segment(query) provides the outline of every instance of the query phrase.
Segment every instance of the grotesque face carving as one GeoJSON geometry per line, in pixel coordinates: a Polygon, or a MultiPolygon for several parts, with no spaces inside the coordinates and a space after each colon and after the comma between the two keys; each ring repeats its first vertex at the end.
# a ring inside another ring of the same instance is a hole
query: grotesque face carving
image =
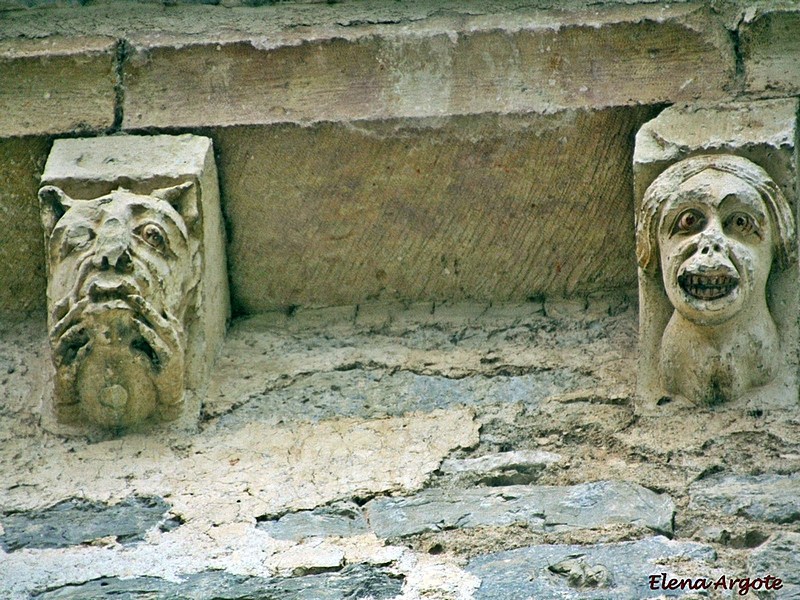
{"type": "Polygon", "coordinates": [[[664,287],[672,304],[687,320],[700,325],[716,325],[726,321],[748,305],[752,295],[763,295],[772,263],[772,230],[766,207],[757,190],[733,174],[706,169],[684,181],[662,207],[658,238],[664,287]]]}
{"type": "Polygon", "coordinates": [[[744,158],[725,155],[706,155],[686,159],[669,167],[648,187],[638,219],[637,253],[642,271],[653,278],[660,277],[666,295],[675,310],[663,331],[658,360],[661,379],[668,391],[696,401],[716,402],[737,397],[772,380],[782,367],[779,335],[767,303],[767,286],[771,270],[785,268],[794,260],[795,244],[794,221],[790,208],[778,187],[764,170],[744,158]]]}
{"type": "Polygon", "coordinates": [[[49,273],[48,285],[50,338],[57,373],[56,386],[57,413],[66,420],[83,419],[106,428],[122,430],[150,418],[173,419],[180,411],[184,390],[184,323],[197,281],[197,244],[191,235],[191,224],[197,219],[196,200],[192,182],[143,196],[121,189],[94,200],[72,200],[56,187],[48,186],[40,190],[47,245],[49,273]]]}

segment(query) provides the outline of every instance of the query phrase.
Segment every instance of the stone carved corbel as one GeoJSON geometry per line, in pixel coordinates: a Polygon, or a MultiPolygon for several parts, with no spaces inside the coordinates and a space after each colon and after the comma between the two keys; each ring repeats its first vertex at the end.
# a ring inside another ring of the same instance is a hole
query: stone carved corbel
{"type": "Polygon", "coordinates": [[[636,207],[636,237],[639,280],[639,361],[637,379],[638,412],[653,415],[680,407],[722,405],[757,415],[766,410],[796,407],[798,400],[800,277],[798,273],[796,229],[797,151],[797,100],[772,100],[705,107],[671,107],[643,126],[637,135],[634,156],[634,184],[636,207]]]}
{"type": "Polygon", "coordinates": [[[189,395],[198,407],[197,393],[204,383],[197,373],[206,374],[221,341],[228,312],[222,253],[209,255],[209,250],[221,250],[222,240],[215,171],[209,172],[210,140],[193,136],[156,136],[59,141],[51,154],[39,194],[45,236],[48,272],[48,325],[55,375],[54,397],[56,418],[64,424],[90,424],[118,432],[149,422],[173,420],[183,413],[189,395]],[[176,162],[173,152],[184,153],[184,173],[157,173],[142,165],[143,156],[176,162]],[[114,165],[112,172],[91,172],[91,163],[114,165]],[[64,188],[73,189],[82,196],[73,199],[64,188]],[[87,164],[86,174],[74,167],[87,164]],[[222,306],[210,307],[208,301],[216,301],[222,306]]]}
{"type": "Polygon", "coordinates": [[[679,396],[696,403],[713,404],[734,400],[755,389],[774,382],[786,369],[778,329],[767,302],[767,283],[772,269],[783,270],[794,264],[796,251],[794,217],[780,189],[763,169],[745,158],[729,155],[701,155],[682,160],[662,172],[646,190],[637,222],[637,255],[640,268],[651,277],[659,276],[673,310],[661,337],[657,362],[660,382],[667,394],[679,396]]]}

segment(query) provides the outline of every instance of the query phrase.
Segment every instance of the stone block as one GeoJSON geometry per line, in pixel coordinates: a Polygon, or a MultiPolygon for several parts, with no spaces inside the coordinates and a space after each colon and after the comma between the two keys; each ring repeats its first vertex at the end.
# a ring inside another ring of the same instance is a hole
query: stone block
{"type": "Polygon", "coordinates": [[[789,523],[800,520],[800,477],[769,474],[754,476],[741,476],[728,474],[709,477],[694,483],[689,487],[690,509],[720,512],[731,515],[745,516],[751,519],[779,523],[789,523]]]}
{"type": "Polygon", "coordinates": [[[169,420],[181,413],[185,402],[193,408],[186,415],[196,414],[211,367],[222,344],[229,312],[223,225],[219,205],[218,184],[211,139],[186,134],[181,136],[123,136],[55,141],[45,169],[40,194],[48,261],[48,322],[56,372],[56,413],[61,422],[89,421],[109,429],[126,429],[152,417],[169,420]]]}
{"type": "Polygon", "coordinates": [[[662,537],[654,537],[632,542],[590,545],[540,545],[473,557],[465,569],[481,578],[481,586],[474,594],[475,600],[517,600],[521,598],[535,598],[539,600],[574,600],[590,598],[602,598],[606,600],[639,600],[643,598],[665,598],[663,589],[652,589],[649,584],[650,576],[656,574],[658,583],[662,572],[666,573],[666,579],[690,577],[693,581],[707,575],[710,564],[716,557],[712,547],[695,543],[670,541],[662,537]]]}
{"type": "Polygon", "coordinates": [[[769,592],[763,592],[757,597],[771,600],[776,599],[797,600],[800,596],[800,533],[783,531],[776,533],[764,544],[752,551],[748,559],[748,573],[751,578],[762,578],[768,574],[781,579],[782,589],[769,592]]]}
{"type": "Polygon", "coordinates": [[[0,209],[4,230],[0,240],[0,311],[41,311],[46,307],[46,279],[42,230],[36,194],[51,142],[47,137],[28,136],[24,137],[0,139],[0,209]]]}
{"type": "Polygon", "coordinates": [[[83,600],[89,598],[96,600],[124,598],[147,598],[153,600],[168,600],[179,598],[198,600],[205,598],[215,598],[229,600],[243,600],[247,598],[266,598],[302,600],[346,600],[350,598],[371,598],[375,600],[387,600],[397,597],[403,585],[404,578],[369,564],[354,563],[332,573],[322,572],[295,577],[269,578],[231,573],[220,569],[186,574],[178,581],[157,577],[107,577],[49,589],[36,596],[40,600],[83,600]]]}
{"type": "Polygon", "coordinates": [[[294,306],[327,306],[361,304],[364,300],[524,301],[533,296],[577,296],[604,289],[633,288],[635,280],[633,223],[622,215],[631,214],[631,139],[635,130],[653,114],[651,107],[621,108],[594,112],[566,111],[548,115],[494,115],[309,126],[284,125],[224,128],[212,132],[217,150],[230,237],[229,258],[233,302],[237,313],[254,313],[294,306]]]}
{"type": "Polygon", "coordinates": [[[634,160],[634,189],[637,218],[637,253],[639,261],[640,352],[637,388],[643,410],[658,410],[656,404],[712,404],[738,400],[750,410],[796,406],[797,396],[799,287],[796,257],[797,165],[797,99],[785,99],[712,106],[669,107],[637,133],[634,160]]]}
{"type": "Polygon", "coordinates": [[[0,136],[10,136],[70,132],[94,132],[108,129],[113,125],[115,116],[115,85],[116,81],[115,62],[117,43],[115,39],[103,37],[52,37],[38,40],[24,40],[20,39],[0,41],[0,103],[4,108],[0,117],[0,136]]]}
{"type": "Polygon", "coordinates": [[[566,12],[524,10],[488,15],[441,15],[405,20],[403,24],[315,25],[279,29],[263,36],[226,32],[201,43],[187,36],[134,34],[130,39],[130,53],[124,65],[125,93],[123,127],[127,129],[310,122],[498,113],[545,112],[561,108],[587,108],[729,98],[736,69],[732,42],[722,23],[704,6],[678,3],[672,5],[604,6],[566,12]]]}
{"type": "Polygon", "coordinates": [[[63,501],[49,508],[8,514],[0,516],[3,532],[0,536],[0,545],[7,552],[23,549],[60,548],[86,543],[96,539],[113,536],[117,542],[125,544],[143,540],[146,532],[160,525],[164,531],[177,527],[175,519],[168,519],[166,515],[171,506],[158,497],[142,497],[132,496],[115,505],[107,505],[75,498],[63,501]]]}
{"type": "Polygon", "coordinates": [[[602,481],[566,487],[550,486],[510,486],[449,490],[430,488],[408,498],[379,498],[369,501],[365,507],[370,525],[379,537],[390,540],[424,533],[456,528],[468,528],[480,526],[503,526],[518,522],[527,523],[529,529],[550,532],[559,532],[622,523],[646,527],[658,532],[671,533],[675,507],[669,496],[657,494],[638,485],[620,481],[602,481]]]}
{"type": "Polygon", "coordinates": [[[747,9],[739,26],[740,49],[744,71],[744,85],[747,92],[768,96],[795,95],[800,91],[800,34],[800,10],[797,6],[785,5],[780,8],[767,6],[760,7],[755,6],[747,9]]]}

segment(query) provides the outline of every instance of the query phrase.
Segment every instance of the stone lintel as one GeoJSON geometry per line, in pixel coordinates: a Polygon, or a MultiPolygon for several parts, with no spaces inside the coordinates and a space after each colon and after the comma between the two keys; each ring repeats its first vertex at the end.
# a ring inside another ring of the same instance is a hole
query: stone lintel
{"type": "Polygon", "coordinates": [[[796,95],[800,92],[800,9],[795,2],[790,3],[786,2],[779,6],[753,7],[746,10],[739,26],[740,49],[743,62],[745,91],[762,96],[774,96],[796,95]]]}
{"type": "Polygon", "coordinates": [[[548,112],[562,108],[589,108],[730,98],[736,64],[731,39],[722,24],[706,7],[696,4],[599,7],[568,12],[523,10],[499,15],[463,16],[436,16],[403,24],[338,26],[334,25],[287,28],[263,37],[230,32],[200,41],[194,36],[132,35],[124,73],[126,89],[123,125],[125,129],[333,121],[493,113],[548,112]]]}
{"type": "Polygon", "coordinates": [[[0,119],[0,136],[14,136],[78,131],[83,132],[95,132],[108,129],[114,124],[115,110],[115,73],[114,66],[117,40],[105,37],[80,37],[76,38],[48,38],[37,40],[8,40],[0,42],[0,105],[3,109],[0,119]]]}

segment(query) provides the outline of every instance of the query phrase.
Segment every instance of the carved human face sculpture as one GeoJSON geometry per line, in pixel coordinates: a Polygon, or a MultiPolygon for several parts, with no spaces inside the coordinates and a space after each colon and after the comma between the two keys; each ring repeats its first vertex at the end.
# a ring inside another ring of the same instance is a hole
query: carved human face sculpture
{"type": "Polygon", "coordinates": [[[163,420],[179,415],[184,393],[184,320],[197,279],[197,249],[187,225],[196,217],[196,200],[191,182],[142,196],[122,189],[92,200],[73,200],[56,187],[48,186],[40,190],[49,268],[48,290],[50,339],[56,372],[56,411],[62,421],[85,420],[111,430],[123,430],[151,418],[163,420]]]}
{"type": "Polygon", "coordinates": [[[752,301],[763,301],[772,261],[772,229],[765,204],[757,190],[747,182],[730,173],[707,169],[685,180],[664,204],[658,229],[658,240],[663,281],[668,298],[677,311],[687,320],[699,325],[717,325],[726,321],[750,305],[752,301]]]}
{"type": "Polygon", "coordinates": [[[655,355],[643,357],[647,364],[657,364],[659,383],[668,394],[678,395],[690,401],[711,404],[736,399],[775,380],[784,370],[780,336],[767,300],[767,287],[771,271],[785,268],[793,262],[796,246],[793,214],[778,186],[761,167],[742,157],[727,155],[702,155],[675,163],[656,178],[645,193],[637,224],[637,253],[642,277],[663,283],[663,290],[673,309],[669,314],[654,314],[665,306],[660,301],[641,306],[645,323],[663,323],[662,329],[647,334],[659,336],[657,345],[648,340],[642,347],[655,350],[655,355]]]}

